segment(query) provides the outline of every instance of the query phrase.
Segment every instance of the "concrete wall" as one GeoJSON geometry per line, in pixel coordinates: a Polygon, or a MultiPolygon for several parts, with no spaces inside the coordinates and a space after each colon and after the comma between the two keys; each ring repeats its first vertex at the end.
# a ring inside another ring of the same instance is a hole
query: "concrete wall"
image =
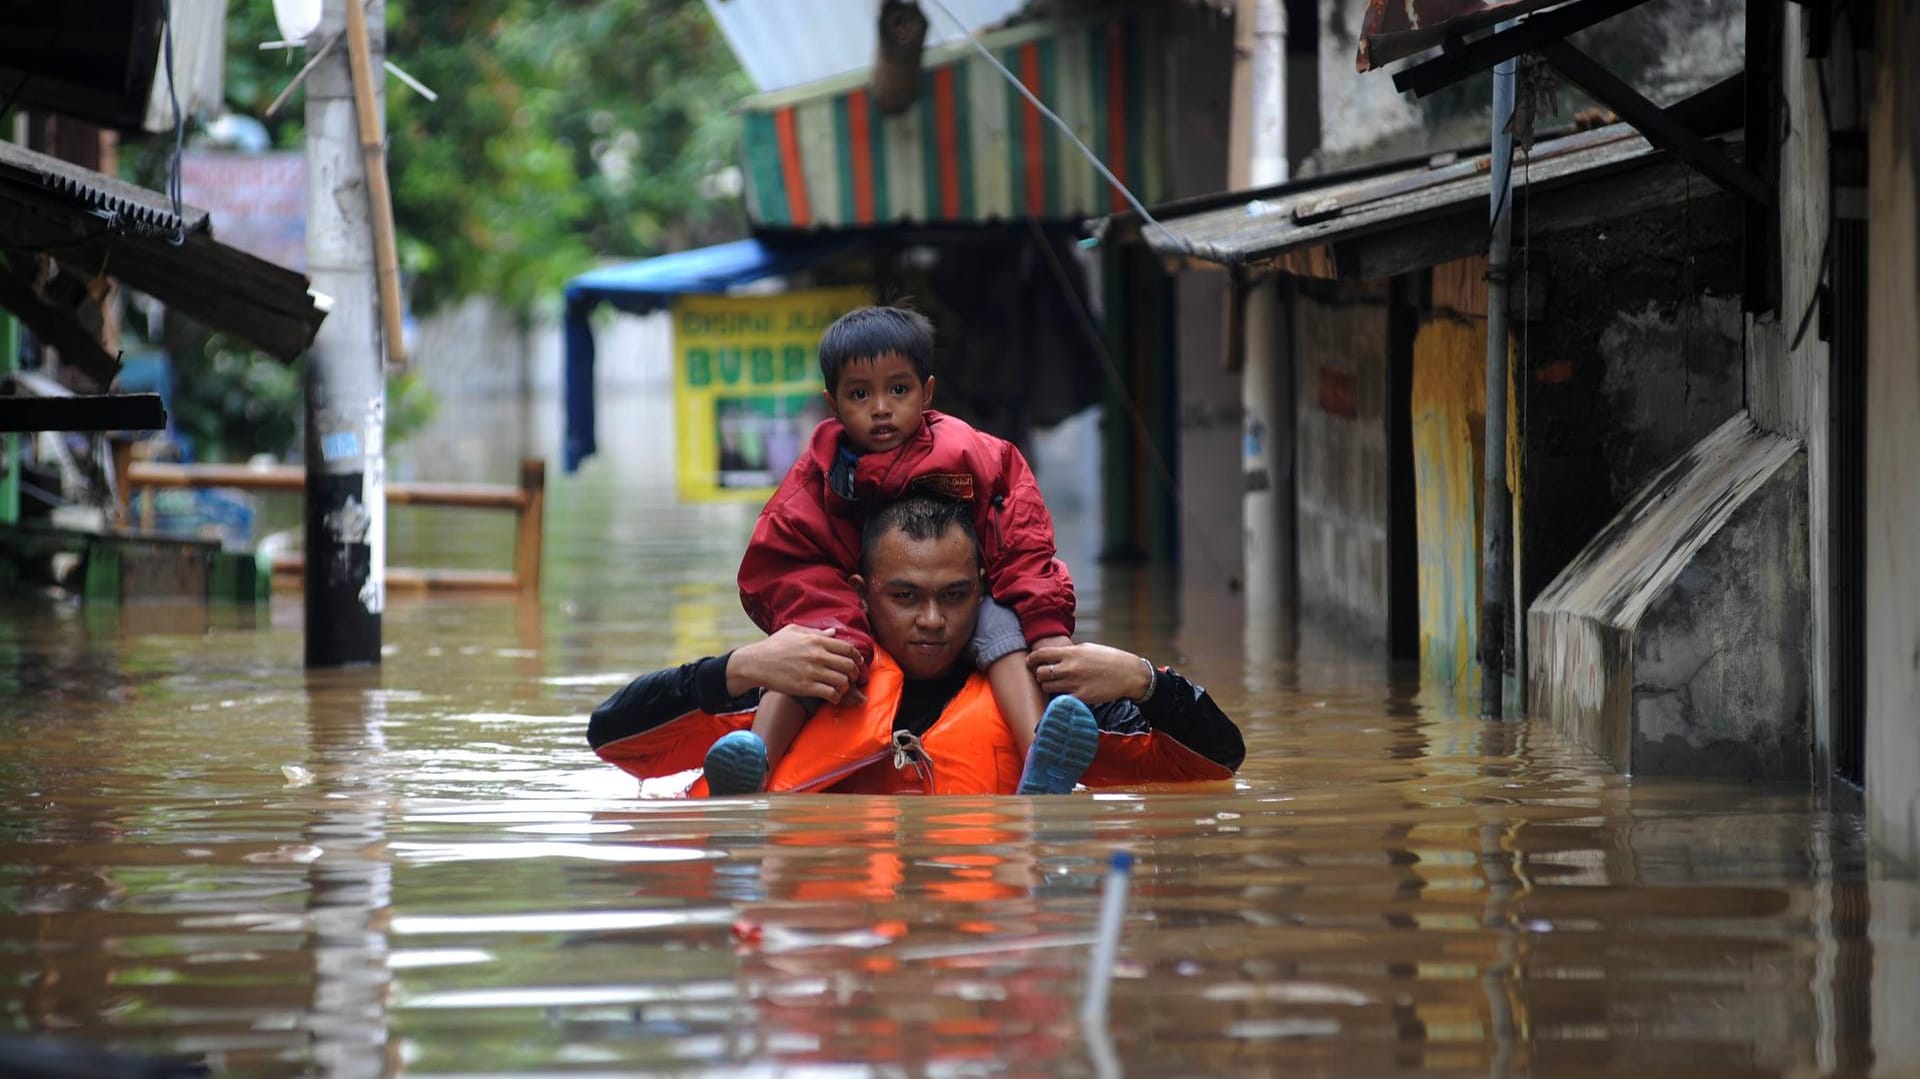
{"type": "MultiPolygon", "coordinates": [[[[562,332],[558,319],[541,315],[524,320],[492,301],[472,298],[419,320],[409,364],[438,400],[438,411],[417,438],[431,453],[415,453],[403,446],[396,451],[389,474],[393,479],[511,480],[521,454],[556,456],[558,432],[564,427],[561,411],[562,332]]],[[[641,317],[604,310],[596,318],[596,384],[600,394],[599,427],[604,438],[628,419],[613,399],[624,394],[671,394],[672,352],[671,319],[664,313],[641,317]]]]}
{"type": "MultiPolygon", "coordinates": [[[[1534,249],[1515,258],[1528,269],[1514,284],[1513,306],[1531,316],[1512,325],[1508,425],[1515,573],[1522,611],[1651,476],[1741,408],[1742,327],[1738,297],[1742,231],[1736,203],[1703,181],[1696,198],[1681,207],[1593,227],[1516,238],[1534,249]]],[[[1476,257],[1433,269],[1428,311],[1416,341],[1413,412],[1423,672],[1427,678],[1470,693],[1477,678],[1479,534],[1485,395],[1485,261],[1476,257]]]]}
{"type": "Polygon", "coordinates": [[[1563,572],[1528,611],[1529,679],[1535,712],[1632,774],[1718,775],[1776,779],[1808,775],[1805,460],[1796,441],[1762,431],[1744,413],[1725,423],[1652,480],[1563,572]]]}
{"type": "Polygon", "coordinates": [[[1712,775],[1739,778],[1798,779],[1810,775],[1810,744],[1807,720],[1809,651],[1806,560],[1806,459],[1797,453],[1786,460],[1734,513],[1646,612],[1634,632],[1632,771],[1636,774],[1712,775]]]}
{"type": "MultiPolygon", "coordinates": [[[[1491,76],[1483,73],[1419,100],[1395,92],[1388,71],[1356,72],[1357,41],[1368,0],[1320,0],[1319,83],[1322,146],[1308,169],[1328,171],[1355,164],[1487,143],[1491,76]]],[[[1740,71],[1744,62],[1744,0],[1654,0],[1575,36],[1574,40],[1607,67],[1657,103],[1669,104],[1740,71]]],[[[1589,104],[1578,92],[1562,84],[1557,92],[1557,110],[1538,121],[1541,129],[1569,122],[1573,111],[1589,104]]]]}
{"type": "Polygon", "coordinates": [[[1544,296],[1517,295],[1538,317],[1513,324],[1516,377],[1511,395],[1526,448],[1522,469],[1522,517],[1516,531],[1524,554],[1520,600],[1529,604],[1648,479],[1742,408],[1742,322],[1739,305],[1741,225],[1737,204],[1703,179],[1688,206],[1537,238],[1526,290],[1540,289],[1544,296]]]}
{"type": "Polygon", "coordinates": [[[1389,486],[1386,417],[1387,399],[1388,309],[1385,285],[1344,284],[1301,288],[1295,303],[1297,539],[1300,611],[1305,616],[1347,630],[1362,639],[1384,642],[1388,635],[1389,537],[1389,486]]]}
{"type": "MultiPolygon", "coordinates": [[[[1243,501],[1240,376],[1226,369],[1225,350],[1228,286],[1225,272],[1195,269],[1175,277],[1176,362],[1179,380],[1178,470],[1181,511],[1179,550],[1183,625],[1191,627],[1239,622],[1241,608],[1243,501]]],[[[1233,53],[1232,19],[1206,9],[1182,5],[1173,9],[1170,54],[1171,184],[1176,198],[1226,190],[1233,53]]]]}
{"type": "MultiPolygon", "coordinates": [[[[445,397],[511,395],[527,390],[537,394],[557,393],[562,382],[563,334],[557,314],[539,313],[525,320],[488,298],[470,298],[420,319],[412,342],[410,365],[435,392],[445,397]]],[[[672,337],[671,318],[664,312],[642,317],[604,309],[595,316],[596,384],[604,391],[670,386],[672,337]]]]}
{"type": "Polygon", "coordinates": [[[1841,60],[1852,52],[1843,19],[1836,19],[1832,58],[1824,63],[1808,58],[1805,21],[1796,17],[1783,20],[1780,57],[1785,116],[1779,155],[1780,304],[1777,310],[1748,318],[1746,373],[1748,407],[1761,427],[1803,440],[1808,453],[1812,648],[1812,725],[1817,746],[1826,747],[1831,741],[1831,535],[1830,347],[1818,332],[1799,333],[1801,320],[1815,302],[1822,280],[1831,212],[1829,117],[1836,127],[1852,126],[1861,115],[1860,88],[1853,83],[1854,64],[1841,60]],[[1821,101],[1823,78],[1827,100],[1821,101]]]}
{"type": "Polygon", "coordinates": [[[1920,485],[1915,462],[1920,460],[1920,166],[1920,73],[1913,61],[1920,53],[1920,14],[1908,0],[1882,0],[1877,4],[1869,128],[1869,354],[1867,400],[1867,638],[1866,803],[1869,831],[1878,844],[1911,867],[1920,866],[1920,485]]]}

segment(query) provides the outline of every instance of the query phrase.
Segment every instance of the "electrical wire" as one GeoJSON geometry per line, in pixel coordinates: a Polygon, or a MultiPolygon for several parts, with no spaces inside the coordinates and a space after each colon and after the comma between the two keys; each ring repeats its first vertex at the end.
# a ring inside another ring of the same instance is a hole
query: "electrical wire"
{"type": "Polygon", "coordinates": [[[1089,149],[1068,124],[1061,119],[993,54],[941,0],[927,0],[955,26],[978,53],[1012,86],[1068,139],[1092,165],[1126,200],[1147,226],[1158,229],[1168,236],[1173,235],[1167,227],[1157,221],[1130,189],[1112,173],[1093,151],[1089,149]]]}
{"type": "Polygon", "coordinates": [[[175,246],[184,245],[186,238],[182,182],[182,162],[184,147],[185,116],[181,108],[177,91],[173,42],[172,0],[163,3],[163,48],[169,97],[174,121],[175,137],[169,168],[167,191],[176,222],[174,232],[168,241],[175,246]]]}
{"type": "MultiPolygon", "coordinates": [[[[1160,451],[1151,428],[1111,355],[1084,302],[1073,302],[1072,306],[1078,318],[1078,324],[1101,363],[1111,385],[1125,406],[1135,432],[1183,523],[1192,526],[1197,523],[1181,493],[1180,485],[1164,455],[1160,451]]],[[[1238,576],[1219,555],[1208,538],[1213,533],[1205,527],[1188,527],[1183,530],[1181,543],[1191,543],[1221,580],[1231,580],[1238,576]]],[[[1062,292],[1071,298],[1078,295],[1046,234],[1037,221],[1029,221],[1035,244],[1041,251],[1062,292]]]]}

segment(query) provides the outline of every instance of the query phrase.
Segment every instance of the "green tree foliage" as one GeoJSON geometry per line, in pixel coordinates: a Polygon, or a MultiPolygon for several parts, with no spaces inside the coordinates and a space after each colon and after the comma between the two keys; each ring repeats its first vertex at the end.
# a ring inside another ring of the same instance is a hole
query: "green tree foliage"
{"type": "MultiPolygon", "coordinates": [[[[699,0],[387,0],[388,57],[440,94],[433,103],[388,79],[389,160],[402,259],[416,312],[468,295],[488,295],[521,309],[557,295],[565,280],[602,256],[636,256],[744,231],[739,201],[704,198],[702,180],[734,163],[740,131],[731,107],[751,89],[699,0]]],[[[285,53],[257,51],[257,43],[277,37],[269,3],[236,4],[229,11],[227,93],[234,110],[258,117],[296,70],[285,53]]],[[[302,110],[297,97],[269,122],[278,146],[299,146],[302,110]]]]}

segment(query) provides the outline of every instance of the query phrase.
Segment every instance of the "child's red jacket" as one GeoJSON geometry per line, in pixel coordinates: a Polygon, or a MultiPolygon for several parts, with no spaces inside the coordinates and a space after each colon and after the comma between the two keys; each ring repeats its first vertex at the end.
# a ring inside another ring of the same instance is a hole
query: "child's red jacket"
{"type": "Polygon", "coordinates": [[[995,600],[1015,612],[1029,644],[1049,636],[1071,636],[1074,626],[1075,595],[1068,571],[1056,555],[1052,523],[1028,463],[1013,444],[977,430],[956,418],[928,409],[919,432],[894,450],[858,457],[850,500],[829,487],[844,428],[830,417],[815,428],[808,447],[760,513],[737,578],[746,614],[769,634],[790,623],[820,629],[835,628],[870,661],[874,649],[870,629],[848,576],[858,571],[861,533],[867,513],[911,491],[969,501],[980,540],[989,591],[995,600]]]}

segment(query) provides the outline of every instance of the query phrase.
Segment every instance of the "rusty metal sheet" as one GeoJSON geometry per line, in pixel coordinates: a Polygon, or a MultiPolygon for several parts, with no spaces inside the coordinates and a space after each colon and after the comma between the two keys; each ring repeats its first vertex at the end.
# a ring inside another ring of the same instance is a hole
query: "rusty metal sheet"
{"type": "Polygon", "coordinates": [[[1369,0],[1362,25],[1356,61],[1358,71],[1365,72],[1438,45],[1446,38],[1564,3],[1568,0],[1369,0]]]}
{"type": "MultiPolygon", "coordinates": [[[[1486,210],[1491,188],[1491,156],[1484,153],[1438,167],[1410,166],[1398,171],[1346,180],[1323,176],[1315,186],[1288,185],[1186,213],[1160,213],[1158,227],[1142,227],[1140,236],[1159,257],[1185,264],[1212,263],[1227,267],[1276,268],[1308,276],[1354,276],[1354,266],[1342,264],[1340,247],[1364,240],[1419,245],[1435,223],[1479,222],[1467,231],[1484,251],[1486,210]],[[1288,255],[1321,251],[1303,267],[1287,263],[1288,255]]],[[[1626,124],[1617,124],[1536,143],[1528,170],[1514,174],[1515,190],[1530,193],[1607,182],[1660,164],[1668,158],[1626,124]]]]}

